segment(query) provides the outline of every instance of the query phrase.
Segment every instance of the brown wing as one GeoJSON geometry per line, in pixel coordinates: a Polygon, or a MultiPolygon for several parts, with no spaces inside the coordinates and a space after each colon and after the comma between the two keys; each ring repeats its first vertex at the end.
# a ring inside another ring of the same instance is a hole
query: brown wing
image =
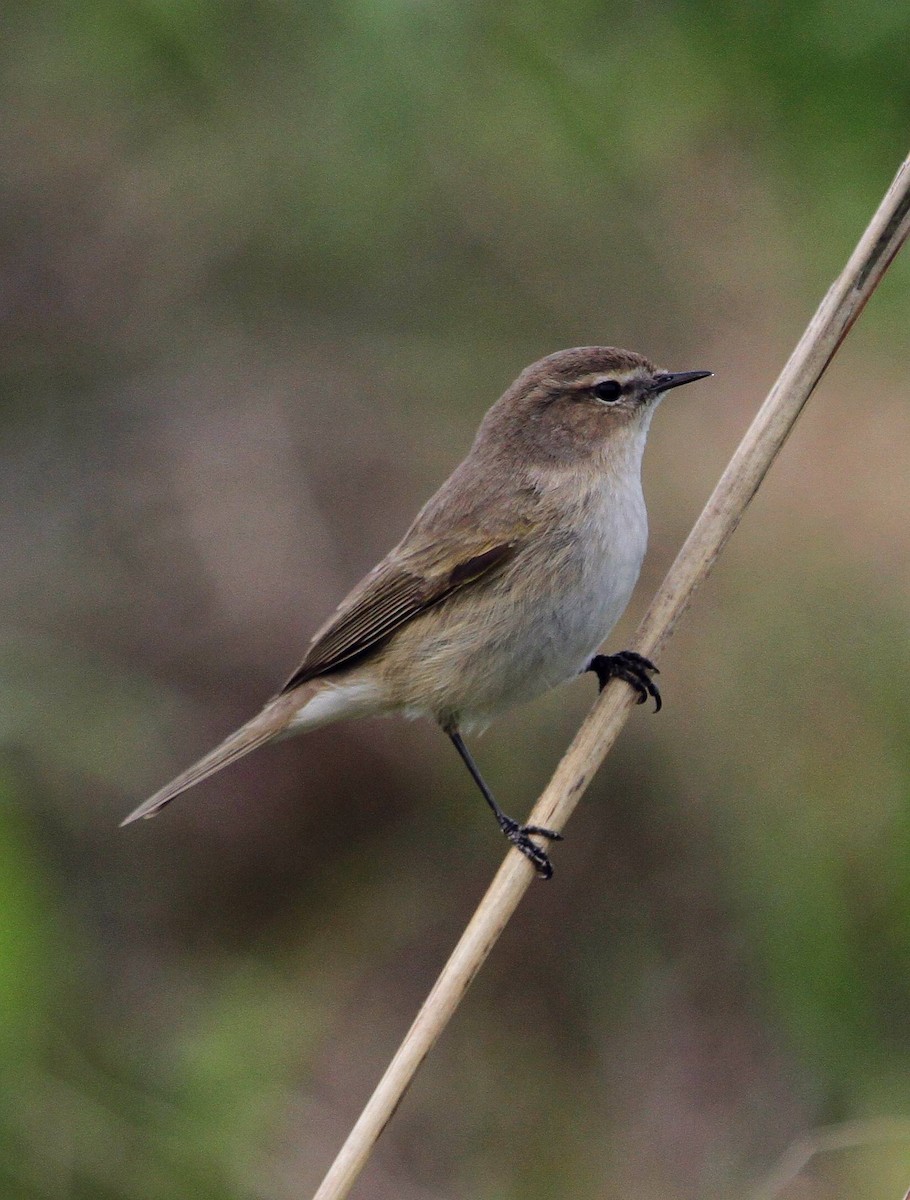
{"type": "Polygon", "coordinates": [[[388,559],[378,565],[346,599],[327,623],[315,636],[302,663],[284,685],[282,694],[318,676],[326,675],[355,659],[384,640],[396,629],[427,609],[436,605],[458,590],[482,577],[512,557],[519,547],[519,542],[502,542],[478,546],[455,566],[438,572],[418,572],[405,561],[388,559]]]}

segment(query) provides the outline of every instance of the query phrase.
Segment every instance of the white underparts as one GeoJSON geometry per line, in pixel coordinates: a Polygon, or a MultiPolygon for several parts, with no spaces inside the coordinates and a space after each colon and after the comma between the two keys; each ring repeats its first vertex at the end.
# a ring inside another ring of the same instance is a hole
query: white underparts
{"type": "Polygon", "coordinates": [[[294,734],[320,727],[338,720],[366,716],[381,710],[380,690],[372,681],[362,679],[338,684],[326,683],[301,705],[287,726],[287,734],[294,734]]]}

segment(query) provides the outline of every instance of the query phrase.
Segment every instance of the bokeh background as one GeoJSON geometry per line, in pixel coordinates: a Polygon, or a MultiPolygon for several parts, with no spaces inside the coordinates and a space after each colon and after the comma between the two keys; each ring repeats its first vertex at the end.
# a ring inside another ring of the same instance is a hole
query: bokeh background
{"type": "MultiPolygon", "coordinates": [[[[312,1193],[501,858],[503,843],[450,746],[432,727],[377,721],[337,727],[258,753],[147,824],[117,829],[126,811],[258,707],[297,662],[312,632],[463,454],[483,411],[525,363],[559,347],[597,342],[631,346],[671,369],[714,369],[717,379],[669,398],[655,423],[645,465],[653,538],[640,589],[611,646],[620,649],[763,395],[909,148],[910,12],[891,0],[810,0],[804,4],[524,2],[89,0],[54,7],[7,0],[0,54],[3,630],[0,661],[0,1193],[15,1200],[288,1200],[312,1193]]],[[[910,394],[907,378],[910,261],[903,257],[871,303],[662,662],[663,713],[638,711],[570,826],[552,884],[535,886],[389,1128],[355,1194],[380,1200],[725,1200],[728,1196],[820,1200],[899,1197],[910,1183],[910,394]],[[795,1176],[787,1149],[828,1146],[795,1176]]],[[[500,722],[474,748],[507,811],[527,812],[594,696],[590,676],[500,722]]]]}

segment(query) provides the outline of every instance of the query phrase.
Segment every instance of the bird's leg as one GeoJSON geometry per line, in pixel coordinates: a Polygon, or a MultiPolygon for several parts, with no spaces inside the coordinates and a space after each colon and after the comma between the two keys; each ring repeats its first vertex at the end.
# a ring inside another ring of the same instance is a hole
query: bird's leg
{"type": "Polygon", "coordinates": [[[454,745],[495,816],[504,835],[517,849],[529,859],[542,878],[549,879],[553,873],[553,868],[548,855],[545,850],[532,841],[530,835],[536,835],[551,840],[562,840],[562,835],[556,831],[533,825],[523,825],[506,815],[498,805],[457,729],[449,729],[445,730],[454,745]]]}
{"type": "Polygon", "coordinates": [[[638,703],[644,703],[649,696],[655,700],[655,712],[659,711],[662,706],[660,691],[648,673],[660,673],[653,662],[636,652],[627,650],[613,655],[595,655],[584,670],[593,672],[597,675],[600,691],[611,678],[620,678],[629,684],[638,694],[638,703]]]}

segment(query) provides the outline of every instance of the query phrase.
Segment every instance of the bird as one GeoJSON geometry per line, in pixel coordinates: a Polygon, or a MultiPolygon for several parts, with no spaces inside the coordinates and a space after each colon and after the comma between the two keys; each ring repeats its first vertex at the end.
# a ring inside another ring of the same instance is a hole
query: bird
{"type": "Polygon", "coordinates": [[[121,824],[152,817],[179,795],[264,744],[344,719],[383,714],[430,718],[447,734],[494,814],[503,834],[545,879],[554,872],[545,844],[562,838],[556,830],[519,823],[500,808],[463,738],[486,727],[497,715],[589,670],[596,675],[601,690],[612,677],[627,681],[642,703],[650,696],[660,708],[655,663],[634,652],[596,653],[630,601],[646,550],[648,526],[641,481],[642,454],[654,411],[667,391],[710,376],[710,371],[667,372],[638,353],[613,347],[587,346],[554,352],[525,368],[484,416],[468,454],[423,507],[399,543],[355,586],[312,639],[302,662],[260,712],[134,810],[121,824]]]}

